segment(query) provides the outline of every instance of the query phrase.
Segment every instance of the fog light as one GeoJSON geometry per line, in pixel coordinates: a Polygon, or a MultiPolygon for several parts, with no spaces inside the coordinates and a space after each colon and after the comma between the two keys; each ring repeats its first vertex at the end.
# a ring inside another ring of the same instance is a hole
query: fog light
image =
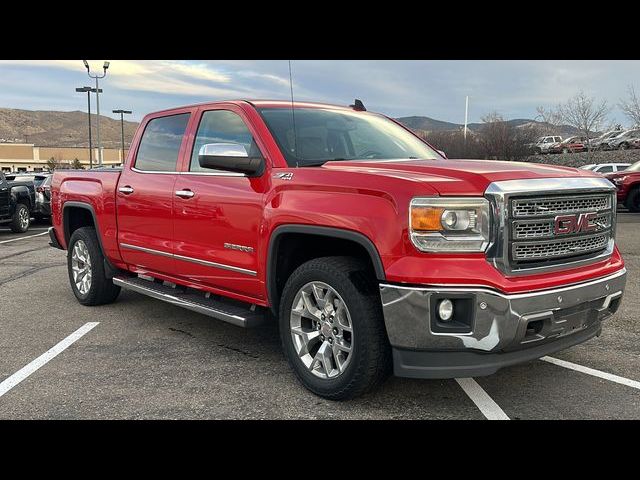
{"type": "Polygon", "coordinates": [[[448,321],[452,318],[453,314],[453,304],[451,300],[447,299],[444,299],[439,302],[438,307],[438,314],[441,320],[448,321]]]}

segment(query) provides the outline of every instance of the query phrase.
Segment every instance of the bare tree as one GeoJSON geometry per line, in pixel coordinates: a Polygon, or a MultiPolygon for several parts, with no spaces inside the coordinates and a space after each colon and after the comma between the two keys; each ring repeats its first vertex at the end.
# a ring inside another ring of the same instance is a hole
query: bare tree
{"type": "Polygon", "coordinates": [[[562,118],[559,112],[551,109],[547,109],[542,106],[538,106],[536,109],[537,114],[535,120],[540,119],[540,135],[553,135],[558,134],[559,129],[562,123],[562,118]]]}
{"type": "Polygon", "coordinates": [[[71,168],[74,169],[79,170],[84,169],[80,160],[76,157],[70,164],[71,168]]]}
{"type": "Polygon", "coordinates": [[[530,152],[528,144],[534,141],[539,133],[538,129],[526,126],[518,127],[504,120],[500,114],[494,112],[482,118],[483,124],[480,131],[480,137],[479,141],[483,149],[485,158],[491,158],[501,160],[519,160],[528,156],[530,152]]]}
{"type": "Polygon", "coordinates": [[[587,157],[589,157],[591,149],[590,136],[594,133],[599,132],[602,126],[606,121],[608,115],[611,109],[607,104],[606,100],[597,103],[594,97],[588,97],[582,90],[563,104],[559,105],[558,112],[563,122],[579,130],[587,140],[587,157]]]}
{"type": "Polygon", "coordinates": [[[628,96],[626,100],[622,99],[618,105],[620,109],[633,123],[634,127],[640,125],[640,100],[637,96],[633,85],[628,85],[628,96]]]}

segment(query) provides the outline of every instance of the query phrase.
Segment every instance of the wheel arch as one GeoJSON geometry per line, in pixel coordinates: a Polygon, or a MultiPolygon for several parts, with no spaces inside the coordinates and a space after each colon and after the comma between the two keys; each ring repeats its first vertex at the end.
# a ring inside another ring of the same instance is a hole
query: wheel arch
{"type": "Polygon", "coordinates": [[[271,235],[268,244],[265,281],[269,304],[273,312],[277,315],[280,298],[286,279],[298,265],[314,258],[330,255],[344,255],[344,251],[337,251],[338,248],[347,247],[347,252],[354,253],[369,262],[373,272],[379,281],[385,281],[386,277],[383,264],[379,253],[373,242],[366,236],[358,232],[340,228],[310,225],[294,224],[276,226],[271,235]],[[287,255],[288,262],[283,259],[281,248],[288,241],[293,241],[295,246],[319,246],[321,241],[322,248],[317,254],[298,247],[298,254],[287,255]]]}
{"type": "Polygon", "coordinates": [[[111,277],[116,274],[119,270],[111,264],[106,255],[102,242],[102,238],[94,209],[92,205],[88,203],[75,201],[69,201],[64,203],[62,210],[62,224],[65,243],[68,249],[71,236],[76,229],[84,227],[92,227],[96,230],[96,234],[100,250],[104,258],[105,268],[105,273],[111,277]]]}

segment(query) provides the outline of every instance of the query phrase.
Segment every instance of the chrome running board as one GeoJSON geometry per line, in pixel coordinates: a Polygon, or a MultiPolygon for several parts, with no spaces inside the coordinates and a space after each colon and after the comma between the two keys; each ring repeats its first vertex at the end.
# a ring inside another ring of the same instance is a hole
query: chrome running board
{"type": "Polygon", "coordinates": [[[254,305],[247,307],[240,306],[241,302],[223,299],[223,297],[209,295],[197,290],[178,286],[169,286],[159,281],[147,280],[151,277],[131,277],[120,275],[113,278],[113,283],[123,288],[178,306],[242,327],[253,327],[262,323],[265,317],[262,308],[254,305]]]}

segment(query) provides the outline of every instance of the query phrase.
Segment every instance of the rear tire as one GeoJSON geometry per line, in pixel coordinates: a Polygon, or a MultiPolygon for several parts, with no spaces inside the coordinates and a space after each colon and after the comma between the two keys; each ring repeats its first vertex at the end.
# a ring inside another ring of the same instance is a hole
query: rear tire
{"type": "Polygon", "coordinates": [[[70,238],[67,257],[68,273],[72,290],[78,301],[83,305],[92,306],[106,304],[115,301],[121,290],[119,286],[113,284],[112,280],[106,277],[104,266],[104,258],[95,229],[91,227],[83,227],[74,231],[70,238]]]}
{"type": "Polygon", "coordinates": [[[636,213],[640,212],[640,187],[634,187],[629,193],[626,200],[625,205],[629,210],[631,212],[636,213]]]}
{"type": "Polygon", "coordinates": [[[16,207],[10,226],[12,232],[17,233],[24,233],[29,230],[30,222],[30,214],[29,210],[27,206],[19,202],[16,207]]]}
{"type": "Polygon", "coordinates": [[[279,317],[280,334],[284,352],[297,377],[304,386],[316,395],[333,400],[343,400],[356,397],[370,390],[382,382],[391,371],[391,350],[386,333],[378,287],[375,277],[363,262],[351,257],[323,257],[306,262],[294,271],[287,281],[283,291],[279,317]],[[293,332],[292,328],[304,333],[304,337],[293,332]],[[343,349],[346,345],[350,348],[347,355],[343,349]],[[317,297],[314,286],[320,289],[317,297]],[[307,308],[307,301],[311,302],[311,309],[307,308]],[[330,295],[330,301],[323,302],[330,295]]]}

